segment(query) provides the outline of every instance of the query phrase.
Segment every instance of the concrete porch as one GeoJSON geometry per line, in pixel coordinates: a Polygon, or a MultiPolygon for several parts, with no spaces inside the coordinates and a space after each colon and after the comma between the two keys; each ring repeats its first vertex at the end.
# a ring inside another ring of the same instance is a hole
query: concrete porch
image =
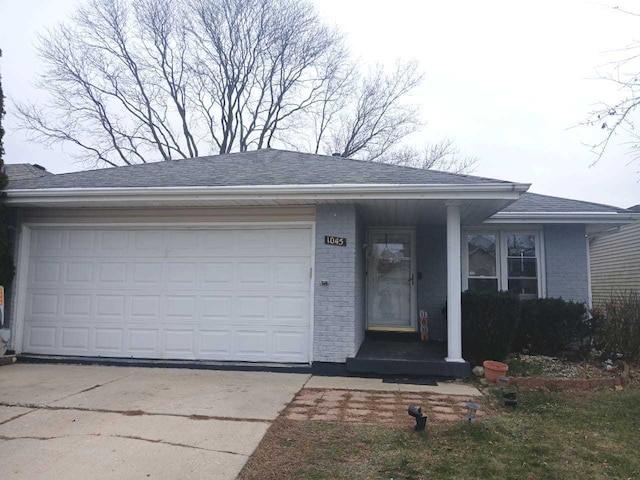
{"type": "Polygon", "coordinates": [[[346,367],[349,372],[356,373],[427,376],[458,377],[467,377],[470,373],[470,368],[468,362],[450,362],[446,361],[447,351],[447,346],[445,342],[432,341],[426,342],[420,341],[418,334],[398,334],[382,332],[368,332],[367,336],[355,357],[347,358],[346,367]]]}

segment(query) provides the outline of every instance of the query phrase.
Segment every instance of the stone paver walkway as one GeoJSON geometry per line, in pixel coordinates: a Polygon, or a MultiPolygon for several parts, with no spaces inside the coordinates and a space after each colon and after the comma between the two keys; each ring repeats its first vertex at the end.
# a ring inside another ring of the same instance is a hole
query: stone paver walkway
{"type": "MultiPolygon", "coordinates": [[[[478,397],[451,396],[420,392],[358,391],[346,390],[314,389],[306,388],[299,392],[283,413],[284,417],[291,420],[333,421],[406,425],[416,423],[407,411],[409,405],[420,406],[428,418],[428,422],[441,422],[464,421],[467,413],[467,401],[478,402],[478,397]]],[[[476,416],[481,418],[491,413],[482,405],[476,416]]]]}

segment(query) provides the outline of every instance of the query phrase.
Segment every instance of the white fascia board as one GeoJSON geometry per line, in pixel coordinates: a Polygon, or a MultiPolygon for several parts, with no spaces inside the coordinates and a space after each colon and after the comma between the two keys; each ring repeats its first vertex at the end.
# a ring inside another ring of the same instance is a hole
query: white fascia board
{"type": "Polygon", "coordinates": [[[18,206],[28,206],[32,203],[81,203],[89,201],[93,203],[125,203],[129,201],[174,201],[178,203],[193,201],[214,201],[271,200],[296,200],[312,202],[322,200],[395,199],[458,199],[463,200],[494,199],[515,200],[529,188],[529,184],[501,183],[470,184],[458,184],[450,185],[434,184],[366,184],[274,185],[205,187],[200,187],[86,188],[16,189],[7,191],[7,203],[18,206]]]}
{"type": "Polygon", "coordinates": [[[625,224],[640,220],[640,213],[610,212],[498,212],[488,219],[482,222],[486,224],[507,223],[565,223],[588,224],[625,224]]]}

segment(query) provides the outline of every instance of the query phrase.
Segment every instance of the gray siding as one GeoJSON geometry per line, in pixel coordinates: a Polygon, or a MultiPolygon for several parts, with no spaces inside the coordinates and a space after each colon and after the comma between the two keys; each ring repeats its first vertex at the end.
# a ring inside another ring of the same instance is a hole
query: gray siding
{"type": "Polygon", "coordinates": [[[612,292],[631,290],[640,290],[640,222],[622,227],[618,233],[596,237],[590,243],[591,278],[594,306],[611,296],[612,292]]]}
{"type": "Polygon", "coordinates": [[[321,362],[345,362],[347,357],[355,356],[357,347],[356,330],[356,313],[359,308],[360,297],[356,301],[356,258],[360,251],[356,237],[357,212],[355,205],[318,205],[316,211],[315,294],[314,305],[314,351],[313,360],[321,362]],[[341,247],[324,244],[324,235],[332,235],[347,238],[347,247],[341,247]],[[330,283],[325,286],[321,285],[324,280],[330,283]]]}
{"type": "Polygon", "coordinates": [[[588,278],[588,256],[584,225],[560,225],[544,225],[545,258],[547,297],[552,298],[560,297],[566,300],[582,302],[588,302],[589,297],[588,278]]]}
{"type": "Polygon", "coordinates": [[[447,299],[447,266],[446,243],[446,226],[420,225],[417,230],[417,261],[418,281],[417,296],[418,310],[425,309],[429,315],[430,337],[434,340],[446,340],[446,323],[442,311],[447,299]]]}

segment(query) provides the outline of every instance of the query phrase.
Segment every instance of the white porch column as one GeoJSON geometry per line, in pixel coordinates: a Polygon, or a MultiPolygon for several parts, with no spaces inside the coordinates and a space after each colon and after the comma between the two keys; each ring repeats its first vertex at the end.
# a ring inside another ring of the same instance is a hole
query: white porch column
{"type": "Polygon", "coordinates": [[[448,348],[446,361],[451,362],[464,362],[462,355],[461,320],[461,225],[460,202],[447,202],[447,316],[448,338],[448,348]]]}

